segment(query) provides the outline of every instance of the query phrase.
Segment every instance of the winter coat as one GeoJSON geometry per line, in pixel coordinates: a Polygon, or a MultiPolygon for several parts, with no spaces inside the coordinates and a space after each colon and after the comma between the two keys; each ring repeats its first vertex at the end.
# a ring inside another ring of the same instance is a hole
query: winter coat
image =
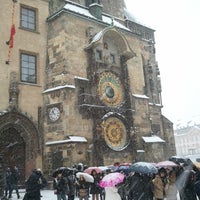
{"type": "Polygon", "coordinates": [[[152,188],[152,184],[151,177],[143,174],[134,173],[134,175],[132,175],[128,178],[126,182],[129,182],[128,197],[128,199],[135,200],[139,200],[137,199],[144,200],[152,200],[153,198],[152,188]]]}
{"type": "Polygon", "coordinates": [[[56,189],[56,193],[59,194],[67,194],[69,192],[68,187],[68,182],[62,177],[58,177],[56,178],[55,178],[53,182],[53,187],[55,191],[56,189]]]}
{"type": "Polygon", "coordinates": [[[142,194],[143,190],[143,186],[144,184],[142,178],[142,176],[140,174],[136,173],[128,178],[129,184],[129,191],[128,193],[129,199],[139,199],[142,194]]]}
{"type": "Polygon", "coordinates": [[[106,187],[105,190],[105,200],[121,200],[121,198],[116,187],[106,187]]]}
{"type": "Polygon", "coordinates": [[[26,195],[28,199],[30,199],[39,200],[40,198],[40,189],[44,187],[47,183],[46,179],[40,174],[39,174],[35,171],[33,171],[31,175],[29,177],[26,183],[26,195]]]}
{"type": "Polygon", "coordinates": [[[10,171],[6,171],[6,178],[5,176],[6,180],[6,185],[11,185],[12,183],[12,173],[10,171]]]}
{"type": "Polygon", "coordinates": [[[197,200],[197,199],[194,186],[195,180],[194,172],[192,171],[190,171],[189,176],[188,176],[186,185],[184,189],[184,200],[197,200]]]}
{"type": "Polygon", "coordinates": [[[80,179],[77,183],[78,196],[89,196],[89,193],[90,183],[89,183],[85,181],[80,181],[80,179]]]}
{"type": "Polygon", "coordinates": [[[75,195],[76,187],[76,177],[72,174],[68,176],[68,182],[69,188],[69,192],[68,196],[72,196],[75,195]]]}
{"type": "Polygon", "coordinates": [[[12,184],[17,185],[20,178],[20,174],[18,170],[15,170],[13,171],[11,177],[12,175],[12,184]]]}
{"type": "Polygon", "coordinates": [[[200,200],[200,171],[198,170],[197,169],[195,176],[196,178],[195,179],[194,188],[197,195],[200,200]]]}
{"type": "Polygon", "coordinates": [[[90,190],[90,194],[100,194],[101,190],[101,188],[99,186],[100,177],[97,175],[92,177],[94,177],[94,181],[95,182],[91,183],[90,190]]]}
{"type": "Polygon", "coordinates": [[[164,185],[162,180],[160,176],[159,177],[158,173],[152,181],[153,185],[153,193],[155,198],[158,199],[163,199],[164,197],[164,185]]]}

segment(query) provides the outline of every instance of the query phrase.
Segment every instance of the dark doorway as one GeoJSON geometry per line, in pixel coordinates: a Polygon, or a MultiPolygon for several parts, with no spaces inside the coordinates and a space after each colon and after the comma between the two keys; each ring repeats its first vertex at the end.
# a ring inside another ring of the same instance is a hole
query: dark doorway
{"type": "Polygon", "coordinates": [[[16,166],[18,167],[20,174],[20,181],[19,185],[24,185],[25,177],[25,143],[23,138],[21,137],[19,132],[14,128],[9,128],[0,133],[0,155],[2,156],[3,162],[3,169],[5,173],[5,171],[7,167],[11,168],[11,170],[16,166]]]}

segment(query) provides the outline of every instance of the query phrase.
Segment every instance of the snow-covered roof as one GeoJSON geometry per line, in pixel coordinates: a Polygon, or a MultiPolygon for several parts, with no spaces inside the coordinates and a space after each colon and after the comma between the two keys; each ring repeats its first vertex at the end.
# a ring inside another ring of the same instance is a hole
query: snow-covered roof
{"type": "Polygon", "coordinates": [[[70,85],[66,84],[66,85],[59,86],[52,88],[50,88],[42,92],[45,93],[52,92],[53,91],[62,89],[67,88],[73,88],[74,90],[75,86],[74,85],[70,85]]]}
{"type": "Polygon", "coordinates": [[[144,153],[146,151],[144,150],[137,150],[137,153],[144,153]]]}
{"type": "Polygon", "coordinates": [[[138,24],[149,28],[152,29],[152,28],[144,23],[143,20],[140,19],[132,14],[133,13],[128,10],[129,9],[124,8],[124,14],[127,20],[134,22],[138,24]]]}
{"type": "MultiPolygon", "coordinates": [[[[84,16],[92,19],[98,20],[100,20],[95,17],[96,16],[91,15],[88,9],[89,8],[83,7],[79,6],[81,5],[71,4],[70,2],[66,2],[66,5],[64,7],[65,10],[68,10],[73,12],[84,16]]],[[[103,15],[102,16],[102,22],[103,22],[110,25],[110,24],[114,24],[112,25],[120,28],[123,29],[130,31],[130,29],[129,29],[125,26],[120,23],[112,18],[111,16],[103,15]]]]}
{"type": "Polygon", "coordinates": [[[149,105],[161,107],[163,106],[160,104],[153,103],[149,102],[149,105]]]}
{"type": "Polygon", "coordinates": [[[139,98],[145,99],[149,99],[149,97],[145,95],[136,94],[132,94],[134,97],[139,98]]]}
{"type": "Polygon", "coordinates": [[[85,137],[77,136],[69,136],[69,139],[65,140],[54,141],[46,142],[45,145],[48,145],[61,144],[73,142],[78,142],[76,143],[81,142],[87,142],[87,139],[85,137]]]}
{"type": "Polygon", "coordinates": [[[65,3],[64,9],[72,11],[76,13],[78,13],[85,16],[92,18],[94,18],[94,19],[96,18],[92,15],[90,13],[86,7],[81,7],[77,5],[76,5],[66,2],[66,5],[65,3]]]}
{"type": "Polygon", "coordinates": [[[180,119],[175,122],[175,130],[178,129],[183,129],[188,127],[192,127],[198,125],[200,125],[200,115],[193,117],[189,120],[186,120],[180,119]]]}
{"type": "Polygon", "coordinates": [[[142,137],[145,143],[164,143],[165,141],[159,137],[155,135],[151,136],[144,136],[142,137]]]}
{"type": "Polygon", "coordinates": [[[82,77],[76,76],[73,78],[81,80],[89,81],[89,79],[82,77]]]}

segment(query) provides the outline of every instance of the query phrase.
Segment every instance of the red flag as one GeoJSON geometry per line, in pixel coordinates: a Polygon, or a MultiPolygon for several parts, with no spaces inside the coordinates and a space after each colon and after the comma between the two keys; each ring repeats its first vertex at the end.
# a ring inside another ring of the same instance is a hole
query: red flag
{"type": "Polygon", "coordinates": [[[11,27],[10,35],[9,46],[11,48],[13,48],[14,42],[14,36],[16,32],[14,23],[11,27]]]}

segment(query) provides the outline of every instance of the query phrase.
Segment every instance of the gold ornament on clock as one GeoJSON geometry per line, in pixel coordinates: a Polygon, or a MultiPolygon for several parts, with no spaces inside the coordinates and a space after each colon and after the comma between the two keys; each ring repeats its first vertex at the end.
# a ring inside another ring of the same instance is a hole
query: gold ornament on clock
{"type": "Polygon", "coordinates": [[[127,143],[127,135],[126,128],[124,124],[119,118],[115,117],[109,117],[109,118],[105,120],[102,124],[103,131],[102,133],[105,140],[105,141],[110,148],[114,150],[119,151],[125,148],[125,147],[127,143]]]}

